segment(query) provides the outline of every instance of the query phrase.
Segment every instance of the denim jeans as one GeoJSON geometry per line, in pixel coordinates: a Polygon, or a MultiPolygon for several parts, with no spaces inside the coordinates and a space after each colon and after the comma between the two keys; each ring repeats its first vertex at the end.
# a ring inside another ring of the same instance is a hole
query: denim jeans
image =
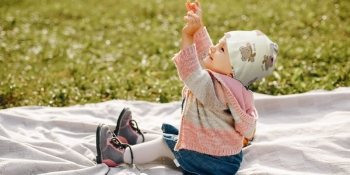
{"type": "Polygon", "coordinates": [[[174,148],[177,142],[178,138],[178,129],[171,125],[167,124],[163,124],[162,127],[163,133],[163,137],[167,144],[169,148],[170,148],[181,167],[185,170],[184,174],[189,174],[212,175],[210,174],[216,175],[235,174],[238,170],[242,161],[242,151],[236,155],[224,156],[213,156],[196,152],[191,150],[181,149],[178,151],[174,151],[174,148]]]}

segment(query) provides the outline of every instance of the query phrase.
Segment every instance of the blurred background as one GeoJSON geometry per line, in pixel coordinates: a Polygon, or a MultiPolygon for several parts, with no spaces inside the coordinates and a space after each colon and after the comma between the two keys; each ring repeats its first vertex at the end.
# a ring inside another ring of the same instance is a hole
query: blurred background
{"type": "MultiPolygon", "coordinates": [[[[181,92],[183,84],[178,77],[176,68],[171,59],[179,50],[182,29],[185,24],[183,17],[186,13],[185,0],[150,0],[146,1],[134,0],[0,0],[0,109],[21,106],[69,106],[79,104],[96,103],[114,99],[139,100],[164,103],[181,100],[181,92]]],[[[278,61],[273,74],[249,87],[254,92],[272,95],[296,94],[318,89],[331,90],[340,87],[350,86],[349,72],[350,42],[350,0],[329,0],[325,1],[311,0],[278,0],[262,1],[254,0],[236,1],[226,0],[216,1],[202,0],[203,20],[214,43],[218,42],[225,32],[232,30],[250,30],[259,29],[279,45],[278,61]]]]}

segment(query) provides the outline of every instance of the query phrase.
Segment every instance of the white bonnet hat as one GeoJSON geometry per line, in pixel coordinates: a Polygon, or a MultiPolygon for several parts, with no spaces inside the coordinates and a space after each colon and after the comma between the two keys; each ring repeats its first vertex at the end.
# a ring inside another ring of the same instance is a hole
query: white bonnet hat
{"type": "Polygon", "coordinates": [[[226,38],[226,42],[228,50],[234,78],[241,82],[246,87],[272,73],[274,66],[276,62],[278,49],[278,45],[270,40],[265,34],[258,30],[252,31],[232,31],[225,34],[226,38]]]}

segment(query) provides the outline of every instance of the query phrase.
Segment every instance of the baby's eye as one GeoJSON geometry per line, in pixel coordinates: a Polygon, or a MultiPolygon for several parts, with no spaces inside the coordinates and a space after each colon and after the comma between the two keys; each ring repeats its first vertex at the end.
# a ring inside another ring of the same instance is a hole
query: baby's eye
{"type": "Polygon", "coordinates": [[[222,49],[220,50],[224,52],[224,48],[220,48],[222,49]]]}

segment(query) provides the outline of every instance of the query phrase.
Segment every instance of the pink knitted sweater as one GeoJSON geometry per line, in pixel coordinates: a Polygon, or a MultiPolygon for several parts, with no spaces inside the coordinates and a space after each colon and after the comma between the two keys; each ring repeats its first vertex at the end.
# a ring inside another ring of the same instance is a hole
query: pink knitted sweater
{"type": "Polygon", "coordinates": [[[184,108],[182,113],[182,117],[178,141],[174,150],[185,149],[190,150],[205,154],[216,156],[222,156],[233,155],[239,153],[243,146],[243,137],[250,138],[253,134],[258,116],[254,105],[254,101],[252,92],[248,90],[238,81],[230,77],[208,70],[202,69],[200,62],[208,53],[209,47],[213,44],[207,32],[206,28],[196,32],[194,36],[194,40],[195,44],[184,49],[175,55],[173,59],[176,65],[180,79],[184,82],[185,86],[182,95],[186,97],[184,108]]]}

